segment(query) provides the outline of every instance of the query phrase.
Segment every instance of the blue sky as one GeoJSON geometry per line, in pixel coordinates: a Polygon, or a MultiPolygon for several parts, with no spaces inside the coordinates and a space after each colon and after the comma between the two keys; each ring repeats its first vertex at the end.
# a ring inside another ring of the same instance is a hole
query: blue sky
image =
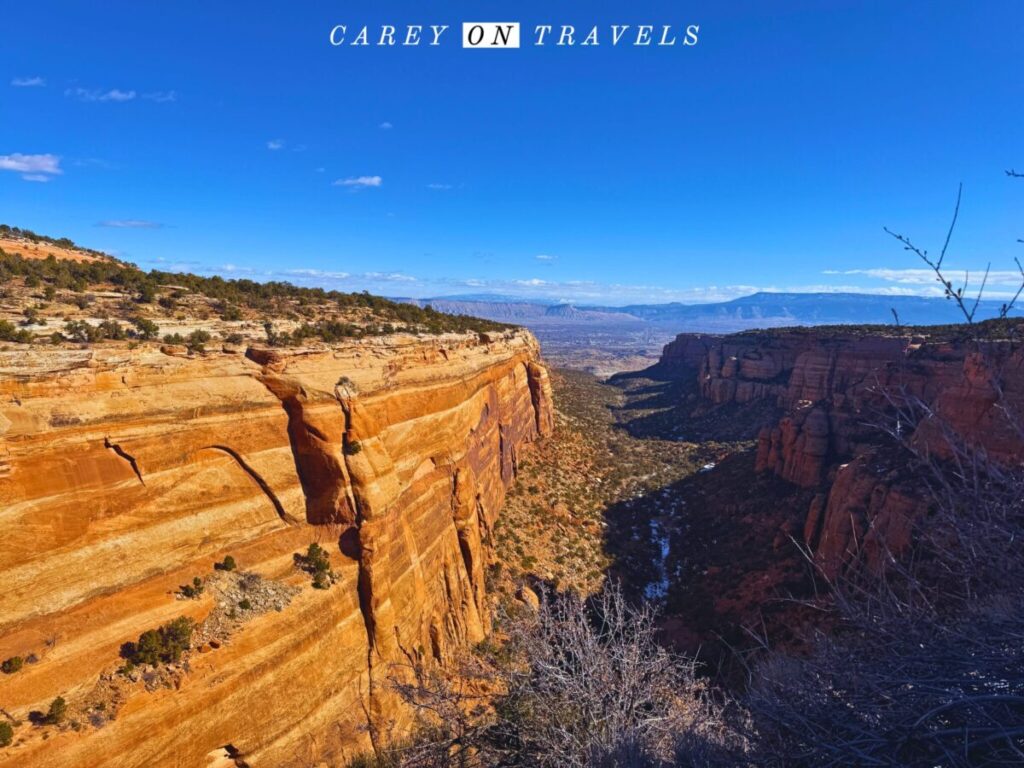
{"type": "Polygon", "coordinates": [[[1010,290],[1013,255],[1024,254],[1024,181],[1006,178],[1005,169],[1024,170],[1024,7],[1020,0],[890,2],[721,0],[694,2],[399,2],[392,0],[277,2],[39,2],[7,7],[0,78],[0,220],[108,250],[145,267],[159,266],[412,296],[487,292],[601,303],[719,300],[761,289],[928,293],[935,288],[920,266],[881,230],[885,224],[931,248],[939,248],[960,181],[965,185],[962,215],[949,258],[958,269],[1000,269],[991,296],[1010,290]],[[463,51],[458,35],[461,21],[521,21],[526,44],[536,24],[599,26],[599,47],[529,46],[513,51],[463,51]],[[333,48],[327,39],[333,25],[451,24],[442,46],[333,48]],[[696,47],[610,46],[610,24],[700,25],[696,47]]]}

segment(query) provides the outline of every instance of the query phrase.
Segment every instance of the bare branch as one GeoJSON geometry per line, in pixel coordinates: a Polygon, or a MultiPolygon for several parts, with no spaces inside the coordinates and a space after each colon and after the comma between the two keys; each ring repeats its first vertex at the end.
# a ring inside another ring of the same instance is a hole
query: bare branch
{"type": "Polygon", "coordinates": [[[936,269],[940,269],[945,258],[950,242],[958,217],[962,195],[962,181],[958,187],[958,193],[954,211],[950,226],[938,260],[936,265],[936,269]]]}

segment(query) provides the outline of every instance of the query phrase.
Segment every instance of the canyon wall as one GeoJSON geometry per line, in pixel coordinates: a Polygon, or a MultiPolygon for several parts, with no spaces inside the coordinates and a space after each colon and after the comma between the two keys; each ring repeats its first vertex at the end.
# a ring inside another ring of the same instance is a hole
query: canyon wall
{"type": "Polygon", "coordinates": [[[880,564],[887,549],[898,551],[909,543],[913,523],[929,504],[906,471],[905,461],[894,463],[883,449],[889,443],[880,427],[897,428],[922,451],[942,457],[950,452],[944,434],[953,433],[986,451],[994,460],[1019,462],[1024,453],[1021,434],[1005,412],[1024,413],[1024,346],[1004,340],[966,341],[966,336],[916,329],[913,335],[880,328],[876,330],[794,329],[715,336],[682,334],[664,349],[663,366],[696,372],[703,408],[769,401],[785,413],[777,423],[765,425],[758,436],[756,471],[772,473],[801,488],[816,490],[802,534],[828,573],[835,573],[851,558],[862,556],[872,565],[880,564]],[[897,421],[893,403],[910,399],[925,406],[929,415],[917,424],[897,421]]]}
{"type": "Polygon", "coordinates": [[[0,642],[0,660],[17,654],[30,660],[20,672],[0,677],[0,714],[19,722],[13,746],[0,750],[1,766],[198,766],[217,759],[224,765],[336,765],[407,727],[410,716],[391,691],[389,680],[414,660],[444,663],[463,646],[483,639],[490,621],[485,579],[490,533],[526,444],[553,429],[550,387],[533,337],[522,330],[496,334],[374,338],[330,348],[286,350],[232,348],[190,356],[181,348],[99,346],[78,350],[0,350],[0,642]],[[241,569],[285,585],[297,593],[288,605],[256,615],[228,639],[191,653],[173,684],[131,689],[116,709],[94,701],[119,664],[120,645],[182,614],[201,620],[217,607],[210,591],[195,600],[176,599],[175,591],[230,553],[241,569]],[[326,548],[336,577],[330,589],[314,589],[293,558],[313,541],[326,548]],[[25,720],[60,695],[69,702],[70,727],[30,726],[25,720]]]}

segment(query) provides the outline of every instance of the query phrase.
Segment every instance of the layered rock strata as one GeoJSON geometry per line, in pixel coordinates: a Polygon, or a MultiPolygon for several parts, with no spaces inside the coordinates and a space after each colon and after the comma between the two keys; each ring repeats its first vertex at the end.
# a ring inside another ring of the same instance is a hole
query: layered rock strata
{"type": "Polygon", "coordinates": [[[941,457],[950,455],[949,434],[985,451],[993,460],[1019,464],[1024,454],[1024,441],[1012,415],[1024,414],[1024,346],[1008,341],[969,342],[922,335],[912,337],[895,333],[797,329],[714,337],[682,334],[664,349],[662,365],[696,369],[701,397],[709,405],[740,404],[768,401],[784,410],[784,417],[760,430],[755,470],[772,473],[804,489],[817,489],[804,528],[805,541],[819,556],[826,571],[834,574],[850,559],[861,556],[878,565],[888,551],[900,551],[910,542],[912,523],[927,507],[927,499],[907,479],[903,467],[886,464],[878,452],[885,443],[882,427],[899,430],[923,452],[941,457]],[[923,419],[900,423],[894,404],[919,403],[923,419]]]}
{"type": "Polygon", "coordinates": [[[176,600],[173,591],[230,553],[242,569],[304,587],[284,610],[259,615],[213,652],[191,655],[179,688],[135,693],[102,725],[79,723],[79,729],[18,726],[15,745],[0,751],[0,766],[194,766],[220,755],[253,766],[338,764],[403,730],[410,716],[390,691],[389,679],[414,660],[444,663],[464,645],[483,639],[490,621],[484,576],[491,530],[526,444],[553,429],[550,387],[532,335],[514,331],[484,336],[385,337],[329,348],[293,350],[248,349],[184,356],[175,348],[0,351],[0,563],[0,658],[20,655],[34,660],[18,673],[0,678],[0,708],[21,722],[59,695],[75,707],[87,705],[97,680],[117,665],[120,645],[181,614],[203,618],[213,599],[176,600]],[[317,541],[329,552],[336,581],[329,590],[313,590],[292,557],[317,541]]]}

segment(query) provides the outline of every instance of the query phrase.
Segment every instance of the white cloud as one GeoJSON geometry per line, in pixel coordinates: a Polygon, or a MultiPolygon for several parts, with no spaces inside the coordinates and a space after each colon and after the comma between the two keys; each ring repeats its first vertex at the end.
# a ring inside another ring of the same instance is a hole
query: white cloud
{"type": "Polygon", "coordinates": [[[172,90],[170,91],[157,91],[144,94],[142,98],[158,103],[165,103],[177,101],[177,92],[172,90]]]}
{"type": "Polygon", "coordinates": [[[11,80],[10,84],[14,87],[44,87],[46,83],[44,78],[37,76],[31,77],[17,77],[11,80]]]}
{"type": "Polygon", "coordinates": [[[110,228],[129,229],[158,229],[163,227],[162,223],[144,220],[127,219],[129,220],[110,220],[99,222],[97,226],[110,228]]]}
{"type": "Polygon", "coordinates": [[[545,254],[539,254],[535,256],[535,260],[546,262],[550,262],[556,260],[557,257],[551,255],[545,254]]]}
{"type": "Polygon", "coordinates": [[[388,273],[374,272],[362,273],[361,277],[368,280],[388,282],[417,282],[417,278],[406,274],[395,272],[388,273]]]}
{"type": "Polygon", "coordinates": [[[286,142],[282,139],[275,139],[267,141],[266,146],[268,150],[276,151],[284,148],[286,142]]]}
{"type": "Polygon", "coordinates": [[[427,185],[428,189],[440,191],[450,190],[454,187],[450,184],[440,183],[431,183],[427,185]]]}
{"type": "Polygon", "coordinates": [[[350,277],[350,273],[342,272],[327,271],[316,269],[295,269],[291,270],[285,270],[280,274],[300,278],[312,278],[334,280],[344,280],[350,277]]]}
{"type": "Polygon", "coordinates": [[[534,287],[538,287],[546,285],[547,283],[545,280],[534,278],[526,280],[515,280],[514,283],[521,286],[534,287]]]}
{"type": "MultiPolygon", "coordinates": [[[[931,269],[919,268],[898,269],[886,268],[869,268],[871,269],[825,270],[823,274],[830,275],[861,276],[899,284],[936,287],[937,279],[935,273],[931,269]]],[[[1009,270],[991,270],[988,276],[988,285],[1019,285],[1021,281],[1021,272],[1009,270]]],[[[955,283],[962,282],[967,272],[961,269],[949,268],[947,277],[955,283]]],[[[984,268],[969,270],[971,284],[979,283],[984,274],[984,268]]]]}
{"type": "Polygon", "coordinates": [[[382,130],[390,130],[393,128],[393,124],[389,122],[385,121],[380,124],[379,127],[382,130]]]}
{"type": "Polygon", "coordinates": [[[331,184],[334,186],[340,186],[354,188],[382,187],[382,176],[359,176],[336,180],[331,184]]]}
{"type": "Polygon", "coordinates": [[[49,181],[52,176],[59,175],[63,173],[60,167],[60,158],[52,154],[44,154],[30,155],[19,153],[8,155],[0,155],[0,170],[6,170],[21,173],[24,180],[37,182],[44,181],[49,181]]]}
{"type": "Polygon", "coordinates": [[[134,100],[138,93],[134,90],[109,89],[105,91],[101,89],[87,89],[79,87],[72,89],[66,89],[65,95],[84,102],[125,102],[134,100]]]}

